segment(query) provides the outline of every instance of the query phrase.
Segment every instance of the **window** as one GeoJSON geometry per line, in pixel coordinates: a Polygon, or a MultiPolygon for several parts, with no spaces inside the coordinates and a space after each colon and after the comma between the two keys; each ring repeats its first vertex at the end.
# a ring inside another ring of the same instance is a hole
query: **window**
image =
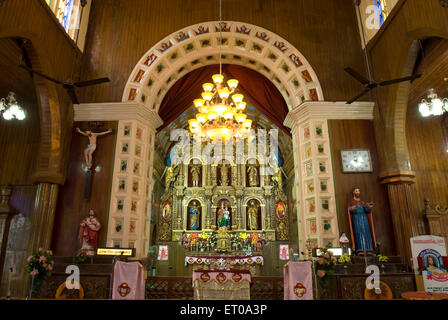
{"type": "MultiPolygon", "coordinates": [[[[399,0],[361,0],[360,10],[361,12],[361,18],[364,30],[366,34],[366,39],[367,43],[372,39],[384,23],[388,17],[391,11],[395,6],[399,0]]],[[[360,31],[361,34],[361,25],[359,25],[360,31]]]]}
{"type": "Polygon", "coordinates": [[[80,49],[83,50],[85,40],[85,36],[87,31],[87,24],[90,11],[91,1],[87,1],[87,4],[84,8],[82,16],[82,21],[80,21],[81,17],[81,0],[46,0],[47,5],[48,5],[56,17],[59,22],[70,37],[75,41],[77,40],[77,44],[80,49]]]}

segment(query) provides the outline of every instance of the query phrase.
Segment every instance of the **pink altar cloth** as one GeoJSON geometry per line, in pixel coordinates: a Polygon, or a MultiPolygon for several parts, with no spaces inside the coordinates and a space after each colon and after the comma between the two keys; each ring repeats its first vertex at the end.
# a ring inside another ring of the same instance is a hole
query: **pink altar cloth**
{"type": "Polygon", "coordinates": [[[145,295],[144,270],[142,265],[138,262],[126,262],[116,261],[114,268],[114,273],[113,288],[112,299],[127,300],[143,300],[145,295]]]}
{"type": "Polygon", "coordinates": [[[313,300],[312,270],[312,265],[311,261],[296,262],[290,261],[284,266],[284,300],[313,300]]]}

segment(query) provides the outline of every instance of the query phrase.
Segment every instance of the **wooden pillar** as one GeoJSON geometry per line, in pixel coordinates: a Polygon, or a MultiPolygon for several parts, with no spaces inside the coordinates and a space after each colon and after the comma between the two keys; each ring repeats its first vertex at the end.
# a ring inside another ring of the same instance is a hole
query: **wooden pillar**
{"type": "Polygon", "coordinates": [[[28,248],[28,252],[30,255],[39,248],[50,249],[56,208],[59,188],[59,184],[47,183],[40,183],[37,188],[34,208],[31,225],[31,233],[28,248]]]}
{"type": "Polygon", "coordinates": [[[380,175],[381,183],[387,187],[393,224],[396,247],[399,255],[403,257],[405,263],[410,265],[412,257],[410,242],[410,238],[419,235],[418,222],[418,218],[412,206],[412,188],[411,186],[414,182],[415,174],[411,171],[397,171],[395,172],[388,172],[380,175]]]}
{"type": "Polygon", "coordinates": [[[8,186],[1,186],[0,189],[0,283],[1,285],[6,253],[6,251],[8,240],[10,224],[12,218],[15,213],[13,209],[10,205],[10,197],[12,192],[12,188],[8,186]]]}

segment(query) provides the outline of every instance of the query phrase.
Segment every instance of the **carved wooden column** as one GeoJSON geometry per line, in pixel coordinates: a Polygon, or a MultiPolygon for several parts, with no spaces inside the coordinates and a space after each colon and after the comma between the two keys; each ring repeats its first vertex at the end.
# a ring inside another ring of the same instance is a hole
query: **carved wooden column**
{"type": "Polygon", "coordinates": [[[30,255],[39,248],[50,249],[53,230],[54,220],[59,188],[59,184],[47,183],[40,183],[37,188],[33,214],[31,224],[31,230],[28,248],[28,252],[30,255]]]}
{"type": "Polygon", "coordinates": [[[7,246],[8,242],[9,230],[11,220],[14,214],[15,213],[13,209],[10,205],[10,197],[12,192],[12,188],[8,186],[0,186],[0,284],[1,284],[4,266],[7,246]]]}
{"type": "Polygon", "coordinates": [[[446,235],[442,232],[442,223],[441,218],[448,213],[448,208],[443,208],[439,205],[436,205],[433,209],[430,205],[430,203],[428,199],[424,199],[425,203],[425,209],[424,216],[427,218],[428,222],[429,230],[429,234],[442,237],[446,235]]]}
{"type": "Polygon", "coordinates": [[[412,191],[411,186],[414,182],[415,174],[411,171],[397,171],[395,172],[388,172],[380,175],[381,183],[386,185],[388,193],[392,218],[396,245],[399,256],[400,254],[404,259],[405,263],[410,264],[412,257],[410,243],[410,238],[419,235],[418,222],[418,218],[412,207],[412,191]]]}

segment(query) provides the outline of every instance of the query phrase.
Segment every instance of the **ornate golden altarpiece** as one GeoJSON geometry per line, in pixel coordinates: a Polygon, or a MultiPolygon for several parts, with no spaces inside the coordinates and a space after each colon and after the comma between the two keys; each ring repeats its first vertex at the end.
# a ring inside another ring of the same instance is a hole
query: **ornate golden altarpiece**
{"type": "MultiPolygon", "coordinates": [[[[255,161],[247,161],[243,164],[205,164],[194,158],[188,165],[182,163],[177,166],[167,167],[165,178],[165,191],[161,198],[157,238],[158,243],[169,242],[180,242],[183,237],[188,236],[192,233],[214,233],[219,228],[218,211],[224,203],[230,212],[230,218],[229,235],[243,233],[256,233],[266,238],[268,244],[274,244],[278,241],[284,243],[289,240],[289,234],[287,207],[287,198],[283,190],[282,175],[280,166],[275,175],[262,175],[264,168],[255,161]],[[249,218],[249,207],[255,207],[258,211],[256,230],[249,218]],[[195,205],[200,216],[195,219],[196,226],[192,226],[191,209],[195,205]]],[[[248,254],[240,248],[231,247],[230,250],[218,251],[213,248],[208,248],[203,251],[197,250],[186,252],[186,255],[219,256],[227,255],[238,256],[248,254]]],[[[254,255],[261,252],[253,252],[254,255]]]]}

